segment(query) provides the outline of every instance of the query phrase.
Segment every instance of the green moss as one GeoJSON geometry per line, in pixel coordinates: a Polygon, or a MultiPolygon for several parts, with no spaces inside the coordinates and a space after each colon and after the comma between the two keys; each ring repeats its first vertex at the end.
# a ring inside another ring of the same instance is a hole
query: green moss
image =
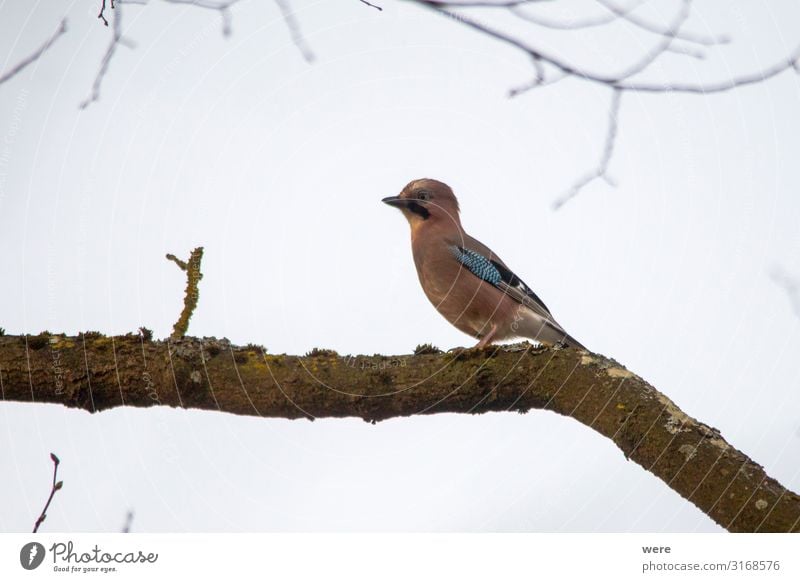
{"type": "Polygon", "coordinates": [[[305,354],[305,357],[315,358],[318,357],[335,357],[339,354],[334,350],[319,348],[314,348],[305,354]]]}
{"type": "Polygon", "coordinates": [[[440,354],[443,351],[429,343],[425,343],[416,346],[414,350],[414,355],[440,354]]]}

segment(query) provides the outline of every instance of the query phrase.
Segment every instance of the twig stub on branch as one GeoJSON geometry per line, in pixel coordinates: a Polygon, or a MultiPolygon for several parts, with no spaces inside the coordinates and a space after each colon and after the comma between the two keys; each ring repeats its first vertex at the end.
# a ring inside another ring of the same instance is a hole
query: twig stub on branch
{"type": "Polygon", "coordinates": [[[184,262],[172,254],[167,254],[166,258],[174,263],[183,271],[187,273],[187,283],[184,300],[184,307],[179,318],[174,325],[171,337],[174,339],[182,338],[187,333],[190,319],[198,303],[199,295],[198,285],[202,278],[202,274],[200,269],[203,253],[203,247],[197,247],[191,253],[188,261],[184,262]]]}

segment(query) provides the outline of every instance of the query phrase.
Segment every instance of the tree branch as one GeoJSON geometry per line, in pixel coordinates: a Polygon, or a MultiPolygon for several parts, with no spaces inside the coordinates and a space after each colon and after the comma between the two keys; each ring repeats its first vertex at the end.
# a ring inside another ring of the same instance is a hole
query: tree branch
{"type": "MultiPolygon", "coordinates": [[[[608,0],[595,0],[602,6],[612,14],[643,30],[654,34],[670,36],[668,31],[635,15],[632,10],[619,6],[608,0]]],[[[676,35],[670,35],[677,39],[705,46],[710,46],[729,43],[730,39],[727,35],[711,36],[693,32],[683,31],[679,31],[676,35]]]]}
{"type": "MultiPolygon", "coordinates": [[[[757,72],[709,83],[633,82],[628,80],[647,70],[664,53],[671,52],[695,58],[703,58],[704,54],[695,49],[674,46],[674,40],[682,40],[704,46],[728,42],[727,37],[710,37],[681,31],[690,14],[692,0],[682,0],[682,7],[667,28],[658,27],[634,15],[634,11],[642,2],[635,2],[623,8],[607,0],[596,1],[611,13],[611,17],[586,19],[569,23],[562,23],[541,18],[521,10],[522,2],[504,2],[480,4],[481,6],[508,10],[517,17],[540,26],[565,30],[572,30],[609,24],[618,19],[623,19],[650,33],[660,36],[661,41],[636,62],[619,74],[602,73],[563,59],[505,32],[466,15],[461,9],[480,5],[440,0],[408,0],[437,12],[481,33],[530,55],[533,59],[536,76],[532,82],[511,90],[509,95],[513,97],[533,89],[556,83],[568,77],[604,86],[613,91],[611,114],[615,120],[618,112],[622,92],[708,94],[731,90],[743,86],[763,82],[791,68],[800,71],[800,45],[782,60],[757,72]],[[555,69],[559,74],[549,79],[545,67],[555,69]]],[[[598,178],[605,178],[610,156],[613,152],[617,133],[616,120],[609,123],[601,164],[593,171],[582,177],[563,195],[554,202],[553,207],[556,211],[574,197],[588,184],[598,178]]]]}
{"type": "Polygon", "coordinates": [[[533,348],[529,343],[482,350],[460,350],[452,353],[391,356],[340,356],[332,351],[316,349],[304,357],[268,354],[262,348],[232,346],[227,340],[188,338],[150,342],[135,334],[111,338],[89,333],[79,337],[43,334],[39,336],[0,336],[0,373],[6,401],[49,402],[96,412],[124,405],[142,407],[161,405],[219,411],[242,415],[296,419],[359,417],[371,423],[390,418],[447,412],[476,414],[494,411],[526,412],[532,409],[549,410],[574,419],[609,439],[631,460],[646,469],[730,531],[800,531],[800,498],[767,475],[762,467],[726,442],[718,431],[690,417],[651,385],[608,358],[573,349],[555,350],[533,348]],[[53,353],[58,352],[61,389],[54,389],[53,353]]]}
{"type": "Polygon", "coordinates": [[[40,526],[45,520],[47,515],[47,511],[57,491],[59,491],[63,486],[63,481],[57,481],[57,473],[60,462],[59,458],[54,453],[50,453],[50,457],[54,465],[51,489],[49,496],[45,505],[35,523],[34,528],[32,533],[37,533],[40,526]]]}
{"type": "MultiPolygon", "coordinates": [[[[123,37],[121,28],[122,18],[122,11],[121,6],[113,5],[114,10],[112,38],[101,61],[100,66],[93,83],[90,95],[78,105],[80,109],[85,109],[91,104],[99,100],[101,86],[117,48],[121,44],[132,47],[134,43],[123,37]]],[[[98,17],[102,16],[105,5],[104,1],[103,9],[98,17]]]]}
{"type": "Polygon", "coordinates": [[[791,305],[793,312],[800,319],[800,285],[797,280],[781,269],[776,267],[772,271],[771,276],[774,282],[785,290],[791,305]]]}
{"type": "Polygon", "coordinates": [[[315,58],[313,51],[310,48],[303,35],[298,22],[293,11],[289,5],[287,0],[275,0],[276,3],[282,14],[284,20],[290,33],[291,39],[303,57],[308,62],[313,62],[315,58]]]}
{"type": "Polygon", "coordinates": [[[55,33],[33,53],[21,61],[4,74],[0,75],[0,85],[12,78],[38,59],[55,43],[57,39],[67,31],[67,20],[63,19],[55,33]]]}
{"type": "Polygon", "coordinates": [[[554,201],[553,206],[554,210],[558,210],[567,202],[579,194],[582,189],[597,179],[601,179],[610,185],[615,185],[608,175],[608,167],[615,148],[618,131],[618,120],[620,109],[622,92],[618,90],[613,90],[608,116],[608,124],[604,146],[600,161],[596,167],[581,178],[565,193],[560,197],[554,201]]]}
{"type": "Polygon", "coordinates": [[[240,1],[238,0],[165,0],[166,2],[176,4],[186,4],[201,8],[218,11],[222,20],[222,35],[229,38],[232,32],[231,24],[230,7],[240,1]]]}

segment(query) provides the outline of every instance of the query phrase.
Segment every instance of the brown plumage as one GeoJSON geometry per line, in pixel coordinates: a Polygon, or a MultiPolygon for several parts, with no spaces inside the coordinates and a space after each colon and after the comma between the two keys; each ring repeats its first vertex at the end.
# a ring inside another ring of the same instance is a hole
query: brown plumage
{"type": "Polygon", "coordinates": [[[410,224],[413,256],[420,282],[427,297],[438,311],[459,330],[479,339],[477,347],[483,347],[493,342],[517,337],[526,337],[547,345],[584,347],[558,324],[542,301],[487,247],[463,231],[460,219],[458,201],[449,186],[432,178],[411,181],[398,196],[384,198],[384,202],[400,209],[410,224]]]}

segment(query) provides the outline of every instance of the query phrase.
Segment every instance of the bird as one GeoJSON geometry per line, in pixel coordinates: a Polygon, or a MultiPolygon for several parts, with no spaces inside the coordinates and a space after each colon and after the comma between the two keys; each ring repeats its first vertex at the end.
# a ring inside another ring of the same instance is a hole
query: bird
{"type": "Polygon", "coordinates": [[[482,349],[495,342],[516,338],[527,338],[549,347],[587,349],[559,324],[541,299],[488,247],[465,232],[461,224],[459,202],[448,184],[434,179],[424,178],[408,182],[399,195],[383,198],[382,202],[401,210],[410,225],[412,253],[420,283],[426,296],[441,315],[459,330],[479,340],[474,348],[482,349]]]}

